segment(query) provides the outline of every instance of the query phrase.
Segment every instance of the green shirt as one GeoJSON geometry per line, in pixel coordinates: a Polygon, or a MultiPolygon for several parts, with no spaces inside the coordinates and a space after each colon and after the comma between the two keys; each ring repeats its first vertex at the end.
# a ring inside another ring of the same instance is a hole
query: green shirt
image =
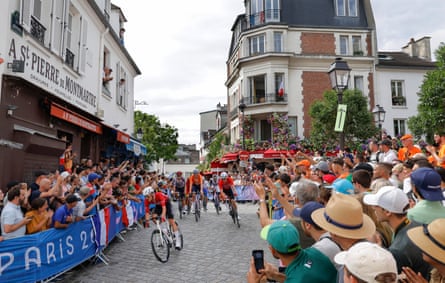
{"type": "Polygon", "coordinates": [[[329,259],[329,258],[316,249],[311,247],[312,248],[302,249],[299,254],[287,267],[285,272],[286,276],[286,283],[305,283],[310,282],[325,283],[329,283],[336,282],[337,276],[337,271],[336,269],[329,259]]]}
{"type": "Polygon", "coordinates": [[[445,218],[445,207],[443,206],[441,201],[436,201],[420,200],[413,208],[409,209],[407,215],[409,220],[414,221],[421,224],[429,224],[434,220],[440,218],[445,218]]]}

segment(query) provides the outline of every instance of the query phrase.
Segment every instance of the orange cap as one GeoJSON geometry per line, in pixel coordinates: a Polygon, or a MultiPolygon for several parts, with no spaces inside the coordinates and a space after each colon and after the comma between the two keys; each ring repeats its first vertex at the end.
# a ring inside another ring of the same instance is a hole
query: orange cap
{"type": "Polygon", "coordinates": [[[409,139],[412,139],[414,137],[410,134],[407,134],[403,136],[400,138],[401,141],[409,139]]]}

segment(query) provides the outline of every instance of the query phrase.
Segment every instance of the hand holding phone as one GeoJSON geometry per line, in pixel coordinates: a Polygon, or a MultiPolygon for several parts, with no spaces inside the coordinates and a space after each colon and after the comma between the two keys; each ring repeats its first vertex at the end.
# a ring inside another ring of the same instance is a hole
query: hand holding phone
{"type": "Polygon", "coordinates": [[[260,272],[258,271],[264,269],[264,251],[262,250],[253,250],[252,253],[253,259],[254,257],[254,263],[257,274],[258,273],[260,272]]]}

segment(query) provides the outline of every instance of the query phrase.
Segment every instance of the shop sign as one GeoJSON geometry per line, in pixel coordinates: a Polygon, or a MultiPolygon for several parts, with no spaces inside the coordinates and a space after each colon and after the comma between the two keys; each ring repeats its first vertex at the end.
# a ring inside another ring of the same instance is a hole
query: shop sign
{"type": "Polygon", "coordinates": [[[10,42],[7,61],[11,63],[21,61],[24,66],[24,73],[13,73],[17,76],[20,76],[69,103],[92,114],[96,113],[97,105],[97,97],[91,89],[64,69],[58,58],[54,55],[50,57],[40,51],[32,45],[19,39],[13,37],[10,42]]]}

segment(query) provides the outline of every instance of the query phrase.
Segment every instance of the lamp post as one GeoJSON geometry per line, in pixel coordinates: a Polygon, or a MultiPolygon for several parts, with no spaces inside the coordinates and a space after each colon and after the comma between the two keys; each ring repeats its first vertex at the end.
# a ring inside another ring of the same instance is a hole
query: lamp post
{"type": "MultiPolygon", "coordinates": [[[[332,88],[337,92],[338,100],[338,105],[343,104],[343,92],[347,89],[350,77],[350,72],[351,70],[348,65],[346,61],[342,60],[342,58],[337,58],[331,65],[328,71],[328,73],[331,83],[332,88]]],[[[342,129],[340,133],[339,141],[340,145],[340,150],[343,150],[345,142],[344,130],[342,129]]]]}
{"type": "Polygon", "coordinates": [[[136,137],[138,140],[142,140],[143,136],[143,133],[142,128],[138,128],[137,132],[136,133],[136,137]]]}
{"type": "Polygon", "coordinates": [[[377,104],[372,111],[373,117],[374,117],[374,121],[378,123],[379,130],[380,136],[380,140],[384,139],[383,138],[382,125],[385,119],[385,115],[386,111],[383,108],[383,107],[377,104]]]}
{"type": "Polygon", "coordinates": [[[244,113],[246,106],[246,104],[244,104],[243,100],[241,100],[239,105],[239,109],[242,114],[242,149],[245,150],[245,140],[244,123],[244,113]]]}

